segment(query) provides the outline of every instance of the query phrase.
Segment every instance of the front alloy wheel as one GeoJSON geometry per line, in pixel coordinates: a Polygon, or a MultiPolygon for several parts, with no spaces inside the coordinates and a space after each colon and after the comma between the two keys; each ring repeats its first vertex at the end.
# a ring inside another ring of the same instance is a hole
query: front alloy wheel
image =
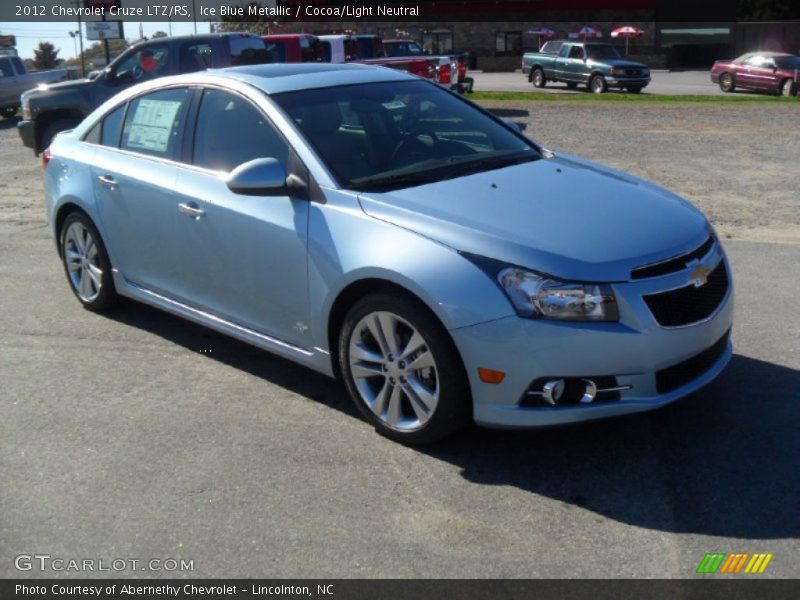
{"type": "Polygon", "coordinates": [[[735,83],[732,74],[728,73],[723,73],[719,79],[719,86],[722,92],[728,93],[735,91],[735,83]]]}
{"type": "Polygon", "coordinates": [[[402,295],[373,294],[356,303],[345,318],[339,342],[340,367],[348,390],[360,412],[382,433],[399,441],[424,443],[440,439],[463,424],[468,416],[469,396],[462,367],[455,348],[446,331],[430,313],[413,300],[402,295]]]}
{"type": "Polygon", "coordinates": [[[593,93],[598,94],[605,93],[607,90],[607,84],[605,78],[601,75],[598,74],[593,76],[590,81],[589,88],[593,93]]]}
{"type": "Polygon", "coordinates": [[[112,280],[110,263],[104,246],[96,229],[89,219],[83,213],[75,212],[66,217],[61,229],[60,247],[64,268],[73,291],[81,303],[88,309],[97,310],[108,308],[118,300],[112,280]]]}
{"type": "Polygon", "coordinates": [[[783,96],[790,97],[795,96],[797,92],[797,87],[795,82],[790,79],[786,79],[783,83],[780,91],[783,96]]]}

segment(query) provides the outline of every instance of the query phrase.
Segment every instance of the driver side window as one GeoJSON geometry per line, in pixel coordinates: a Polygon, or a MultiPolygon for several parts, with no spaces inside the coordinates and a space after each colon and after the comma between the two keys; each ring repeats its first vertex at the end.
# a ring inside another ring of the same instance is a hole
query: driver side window
{"type": "Polygon", "coordinates": [[[570,51],[569,57],[575,59],[584,59],[584,49],[579,46],[573,46],[570,51]]]}
{"type": "Polygon", "coordinates": [[[169,74],[169,45],[151,44],[134,52],[123,61],[115,70],[115,74],[118,81],[128,83],[144,81],[167,75],[169,74]]]}

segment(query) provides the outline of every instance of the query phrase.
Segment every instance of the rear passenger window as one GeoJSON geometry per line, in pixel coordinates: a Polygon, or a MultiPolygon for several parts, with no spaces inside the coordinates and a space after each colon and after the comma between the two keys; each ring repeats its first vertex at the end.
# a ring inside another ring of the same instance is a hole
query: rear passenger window
{"type": "Polygon", "coordinates": [[[198,115],[195,132],[193,163],[198,166],[213,170],[230,171],[239,165],[255,158],[275,158],[285,166],[288,155],[288,146],[279,134],[260,111],[248,101],[236,95],[217,90],[209,89],[204,91],[198,115]]]}
{"type": "Polygon", "coordinates": [[[207,42],[199,42],[193,41],[182,44],[179,51],[179,71],[182,73],[188,73],[200,71],[208,69],[212,67],[212,46],[207,42]]]}
{"type": "Polygon", "coordinates": [[[176,160],[178,149],[178,134],[182,117],[185,111],[189,92],[186,88],[159,91],[139,97],[131,101],[125,119],[122,135],[121,148],[139,153],[176,160]]]}
{"type": "Polygon", "coordinates": [[[232,36],[228,38],[230,40],[231,66],[243,65],[262,64],[270,62],[265,42],[261,38],[254,36],[232,36]]]}
{"type": "Polygon", "coordinates": [[[584,56],[584,51],[582,47],[578,46],[573,46],[570,51],[569,57],[572,58],[578,59],[582,59],[584,56]]]}
{"type": "Polygon", "coordinates": [[[117,148],[119,145],[125,106],[125,104],[108,114],[102,122],[102,128],[100,145],[117,148]]]}

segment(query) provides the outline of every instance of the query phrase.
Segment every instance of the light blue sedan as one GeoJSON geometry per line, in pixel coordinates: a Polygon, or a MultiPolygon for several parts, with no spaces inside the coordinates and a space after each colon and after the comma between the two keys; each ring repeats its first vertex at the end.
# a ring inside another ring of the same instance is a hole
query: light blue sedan
{"type": "Polygon", "coordinates": [[[59,135],[45,156],[46,202],[50,222],[71,288],[86,309],[108,309],[123,296],[169,311],[342,380],[360,412],[383,434],[408,443],[435,441],[471,420],[485,426],[515,428],[569,423],[654,409],[700,389],[721,372],[731,356],[732,280],[722,246],[704,216],[688,202],[659,187],[612,169],[541,148],[508,124],[439,86],[397,71],[361,65],[289,64],[249,66],[161,79],[131,88],[101,106],[73,131],[59,135]]]}

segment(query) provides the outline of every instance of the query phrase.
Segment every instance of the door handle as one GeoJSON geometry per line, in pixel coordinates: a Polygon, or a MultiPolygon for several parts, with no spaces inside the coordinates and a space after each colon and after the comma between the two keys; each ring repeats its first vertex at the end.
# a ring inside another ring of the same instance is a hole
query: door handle
{"type": "Polygon", "coordinates": [[[196,207],[184,203],[180,203],[178,206],[178,210],[183,213],[191,216],[198,219],[203,217],[205,215],[205,211],[196,207]]]}
{"type": "Polygon", "coordinates": [[[102,175],[97,177],[98,181],[103,185],[111,189],[116,188],[117,184],[115,179],[109,175],[102,175]]]}

